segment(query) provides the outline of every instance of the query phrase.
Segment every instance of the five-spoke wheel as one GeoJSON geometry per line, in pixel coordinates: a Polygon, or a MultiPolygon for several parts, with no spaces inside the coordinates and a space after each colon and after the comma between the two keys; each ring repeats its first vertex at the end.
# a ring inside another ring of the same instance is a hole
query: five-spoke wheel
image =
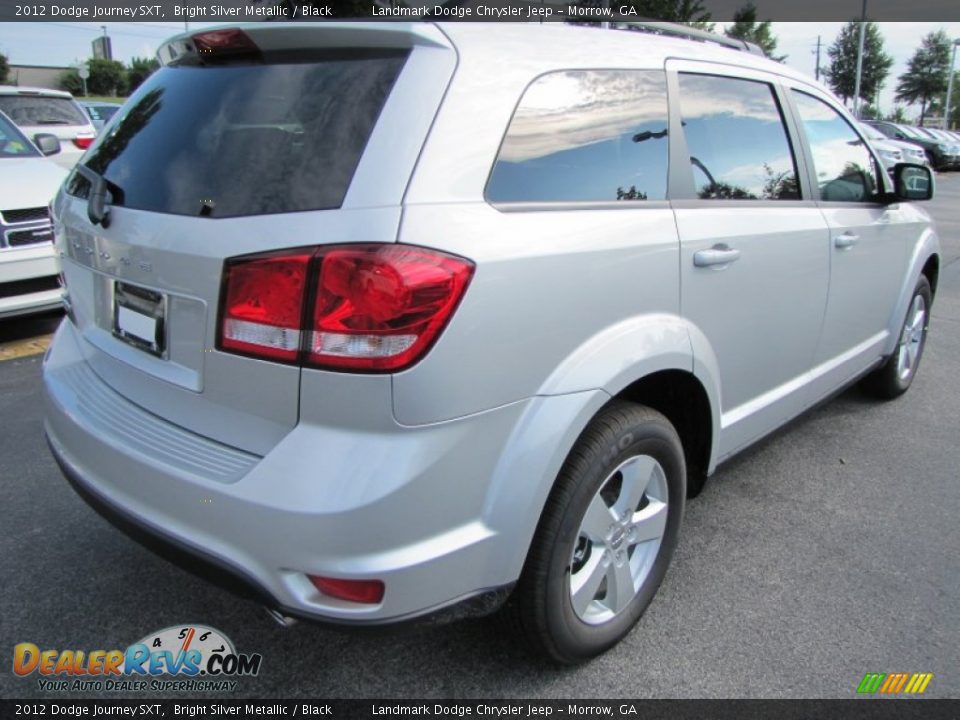
{"type": "Polygon", "coordinates": [[[660,585],[675,546],[686,493],[686,470],[682,444],[673,426],[662,414],[644,406],[617,400],[609,404],[588,426],[570,453],[547,502],[522,575],[507,611],[517,621],[536,649],[559,663],[576,663],[604,651],[624,637],[642,615],[660,585]]]}

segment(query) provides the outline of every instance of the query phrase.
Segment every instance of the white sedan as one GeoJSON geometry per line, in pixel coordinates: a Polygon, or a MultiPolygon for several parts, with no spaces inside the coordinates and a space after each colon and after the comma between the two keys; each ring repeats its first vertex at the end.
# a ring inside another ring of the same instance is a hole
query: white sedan
{"type": "Polygon", "coordinates": [[[44,156],[59,153],[59,142],[55,136],[42,134],[35,136],[36,145],[21,132],[4,114],[0,111],[0,318],[55,309],[62,305],[58,266],[52,246],[53,232],[48,206],[68,172],[44,156]]]}

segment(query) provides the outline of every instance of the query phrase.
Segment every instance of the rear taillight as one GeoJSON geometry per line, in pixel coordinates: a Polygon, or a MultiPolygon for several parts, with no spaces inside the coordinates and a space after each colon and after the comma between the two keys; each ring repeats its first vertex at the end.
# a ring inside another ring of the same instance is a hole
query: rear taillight
{"type": "Polygon", "coordinates": [[[219,324],[219,349],[260,357],[346,371],[393,372],[411,366],[427,352],[454,312],[472,276],[474,265],[467,260],[424,248],[392,244],[358,244],[231,259],[226,263],[219,324]]]}
{"type": "Polygon", "coordinates": [[[308,251],[294,254],[273,254],[236,260],[228,263],[225,269],[223,298],[221,302],[220,339],[221,349],[278,360],[294,361],[298,360],[301,343],[301,322],[308,269],[313,253],[308,251]]]}
{"type": "Polygon", "coordinates": [[[88,149],[93,142],[94,137],[77,137],[72,140],[75,146],[81,149],[88,149]]]}

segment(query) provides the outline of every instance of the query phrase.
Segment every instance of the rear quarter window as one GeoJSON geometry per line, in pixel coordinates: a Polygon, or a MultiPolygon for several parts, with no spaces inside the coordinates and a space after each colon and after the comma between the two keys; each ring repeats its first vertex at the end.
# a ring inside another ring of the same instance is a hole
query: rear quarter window
{"type": "MultiPolygon", "coordinates": [[[[340,207],[381,110],[407,57],[407,51],[352,50],[308,62],[165,67],[150,77],[128,102],[122,117],[96,145],[84,164],[105,177],[116,205],[164,213],[196,216],[227,217],[328,209],[340,207]]],[[[68,192],[83,197],[90,187],[76,172],[68,182],[68,192]]]]}
{"type": "Polygon", "coordinates": [[[486,197],[490,203],[533,202],[589,202],[662,200],[666,198],[668,153],[666,81],[664,71],[601,70],[552,72],[536,79],[524,93],[507,130],[487,186],[486,197]]]}

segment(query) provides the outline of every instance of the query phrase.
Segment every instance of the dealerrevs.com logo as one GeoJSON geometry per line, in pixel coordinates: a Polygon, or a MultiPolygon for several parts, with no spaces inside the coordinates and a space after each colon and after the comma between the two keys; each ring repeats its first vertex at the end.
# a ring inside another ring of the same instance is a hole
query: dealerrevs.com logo
{"type": "Polygon", "coordinates": [[[42,649],[35,644],[27,642],[16,644],[13,656],[13,672],[22,678],[37,674],[39,689],[49,691],[186,691],[234,691],[239,683],[235,678],[256,676],[260,671],[262,655],[237,653],[231,640],[215,628],[199,625],[184,625],[169,627],[148,635],[125,649],[102,650],[42,649]]]}

